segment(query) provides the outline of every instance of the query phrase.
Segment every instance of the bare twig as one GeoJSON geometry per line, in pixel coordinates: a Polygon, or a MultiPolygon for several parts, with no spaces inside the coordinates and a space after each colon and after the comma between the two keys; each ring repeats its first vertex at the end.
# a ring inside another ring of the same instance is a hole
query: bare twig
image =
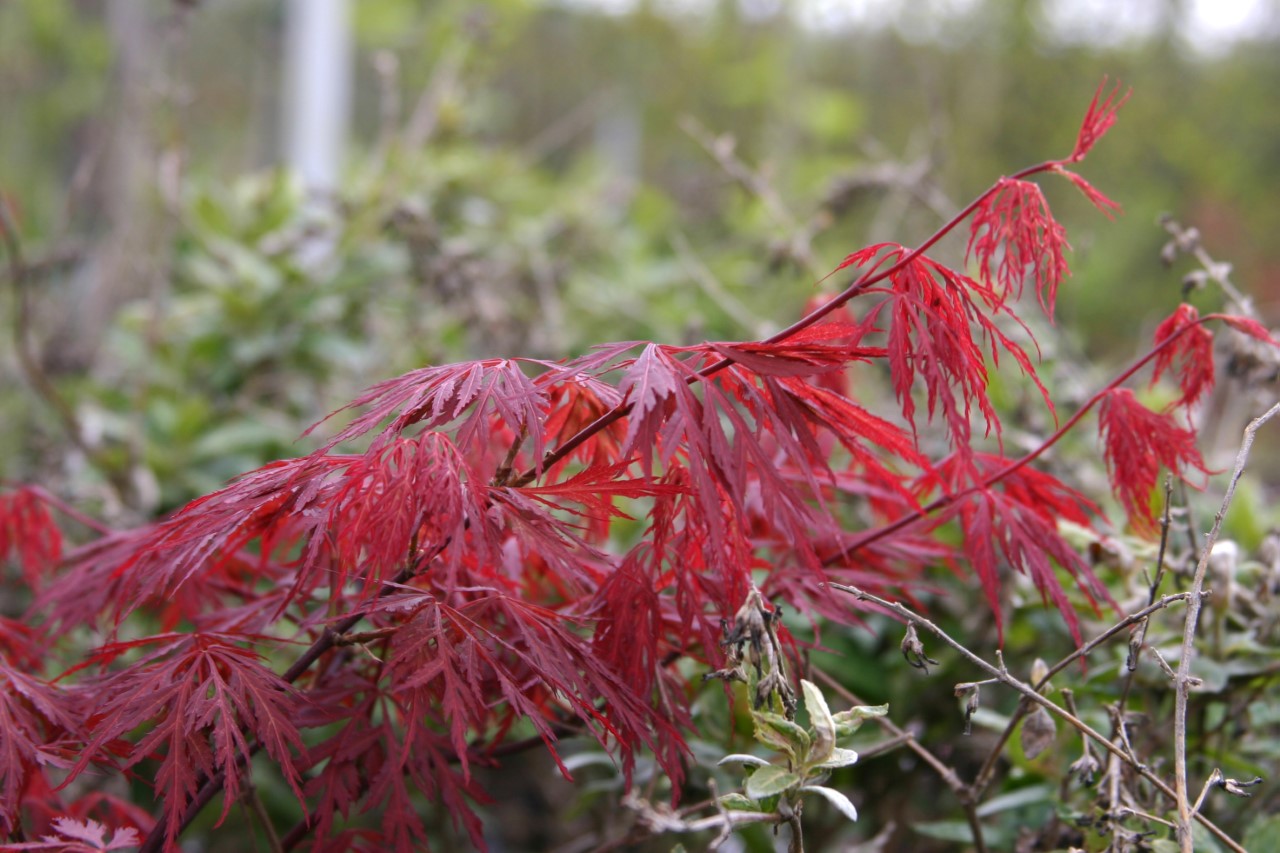
{"type": "Polygon", "coordinates": [[[715,136],[693,117],[686,117],[680,120],[680,127],[692,138],[697,141],[727,174],[762,203],[769,215],[784,233],[792,235],[787,248],[790,257],[802,265],[804,269],[816,278],[822,274],[810,245],[811,235],[808,229],[803,228],[767,179],[736,155],[734,138],[727,136],[715,136]]]}
{"type": "Polygon", "coordinates": [[[71,406],[61,395],[43,368],[33,338],[32,310],[28,289],[29,269],[25,261],[20,238],[7,198],[0,192],[0,237],[3,241],[8,259],[9,277],[14,296],[13,328],[14,342],[20,368],[28,383],[38,396],[46,402],[61,422],[69,438],[90,460],[94,459],[94,453],[84,440],[82,428],[71,406]]]}
{"type": "MultiPolygon", "coordinates": [[[[1050,667],[1042,678],[1031,686],[1038,692],[1055,675],[1079,659],[1087,656],[1094,650],[1112,639],[1126,629],[1136,624],[1144,625],[1151,614],[1189,597],[1189,593],[1179,593],[1164,596],[1121,620],[1050,667]]],[[[973,784],[975,796],[980,796],[992,780],[999,757],[1017,725],[1031,708],[1029,703],[1021,702],[988,755],[973,784]]],[[[1006,679],[998,677],[994,680],[1007,683],[1006,679]]]]}
{"type": "Polygon", "coordinates": [[[407,150],[418,150],[433,136],[439,120],[441,108],[459,85],[462,69],[472,49],[471,41],[465,39],[454,41],[446,50],[433,69],[430,80],[416,102],[402,135],[402,142],[407,150]]]}
{"type": "MultiPolygon", "coordinates": [[[[976,803],[971,786],[966,784],[951,767],[941,760],[929,749],[917,741],[913,734],[897,725],[887,715],[871,718],[893,736],[891,740],[869,750],[860,750],[860,757],[865,758],[889,750],[889,744],[901,744],[910,750],[930,767],[956,796],[969,825],[975,851],[982,853],[987,852],[983,828],[976,811],[976,803]]],[[[827,673],[816,667],[811,667],[811,673],[821,682],[853,706],[868,704],[827,673]]]]}
{"type": "MultiPolygon", "coordinates": [[[[1090,738],[1108,752],[1128,762],[1138,774],[1172,801],[1177,801],[1177,793],[1143,764],[1137,762],[1131,754],[1065,708],[1044,697],[1032,686],[1015,677],[1002,665],[993,665],[970,650],[937,625],[901,604],[884,599],[854,587],[832,582],[828,586],[851,594],[859,600],[872,603],[904,620],[913,622],[936,636],[975,666],[993,676],[1031,702],[1040,705],[1090,738]]],[[[1201,814],[1197,814],[1193,817],[1229,849],[1237,853],[1248,853],[1225,832],[1201,814]]]]}
{"type": "Polygon", "coordinates": [[[664,804],[653,804],[632,794],[623,798],[622,805],[636,813],[639,820],[651,834],[678,833],[689,833],[715,830],[719,833],[743,824],[762,823],[774,824],[787,822],[787,818],[776,812],[729,811],[717,808],[717,814],[701,818],[689,819],[664,804]]]}
{"type": "Polygon", "coordinates": [[[1234,497],[1236,488],[1243,474],[1257,430],[1280,411],[1280,402],[1265,413],[1251,421],[1246,428],[1223,500],[1212,527],[1201,550],[1189,594],[1179,661],[1174,682],[1175,691],[1174,745],[1176,802],[1178,814],[1178,835],[1182,853],[1192,853],[1191,819],[1202,819],[1198,812],[1193,812],[1189,798],[1186,761],[1187,711],[1190,689],[1200,681],[1191,675],[1191,663],[1194,656],[1194,645],[1202,601],[1205,595],[1204,584],[1213,547],[1219,536],[1224,518],[1234,497]]]}
{"type": "Polygon", "coordinates": [[[745,305],[728,291],[715,275],[698,256],[683,233],[677,232],[671,237],[671,244],[683,266],[693,280],[725,313],[735,323],[743,328],[752,330],[752,334],[761,337],[768,336],[770,324],[755,314],[745,305]]]}
{"type": "Polygon", "coordinates": [[[1180,251],[1193,256],[1203,269],[1201,274],[1188,276],[1187,282],[1192,288],[1209,280],[1217,284],[1240,311],[1250,316],[1256,315],[1251,300],[1235,287],[1230,281],[1231,263],[1217,261],[1204,249],[1199,230],[1193,227],[1185,227],[1168,215],[1160,217],[1160,226],[1173,237],[1161,252],[1162,258],[1169,265],[1180,251]]]}

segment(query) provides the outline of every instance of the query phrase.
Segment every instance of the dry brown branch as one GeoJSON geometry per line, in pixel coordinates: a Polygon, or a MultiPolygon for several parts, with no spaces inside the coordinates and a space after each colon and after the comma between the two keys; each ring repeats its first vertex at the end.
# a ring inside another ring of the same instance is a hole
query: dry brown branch
{"type": "Polygon", "coordinates": [[[1236,488],[1243,474],[1256,433],[1269,420],[1280,411],[1280,403],[1276,403],[1265,413],[1251,421],[1246,428],[1223,500],[1201,551],[1189,593],[1180,656],[1174,681],[1175,693],[1174,745],[1176,803],[1178,814],[1178,835],[1182,853],[1193,853],[1192,818],[1203,821],[1198,811],[1193,811],[1189,799],[1186,761],[1187,710],[1189,693],[1200,682],[1190,672],[1198,621],[1203,599],[1208,594],[1204,586],[1213,547],[1219,537],[1223,521],[1234,497],[1236,488]]]}
{"type": "MultiPolygon", "coordinates": [[[[884,599],[854,587],[832,582],[830,586],[850,594],[859,600],[873,604],[907,622],[915,624],[933,634],[971,663],[1017,692],[1027,701],[1037,704],[1074,727],[1108,752],[1130,764],[1134,771],[1173,802],[1178,803],[1177,793],[1145,765],[1137,761],[1131,752],[1102,734],[1065,708],[1043,696],[1031,685],[1012,675],[1004,665],[1002,657],[997,650],[997,664],[993,665],[953,638],[939,626],[901,604],[884,599]]],[[[1200,813],[1193,817],[1225,846],[1236,853],[1248,853],[1220,828],[1200,813]]]]}

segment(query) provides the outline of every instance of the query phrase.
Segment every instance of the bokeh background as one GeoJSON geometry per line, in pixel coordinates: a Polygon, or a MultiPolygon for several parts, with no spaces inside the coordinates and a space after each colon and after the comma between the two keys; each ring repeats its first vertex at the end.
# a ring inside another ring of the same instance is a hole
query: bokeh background
{"type": "Polygon", "coordinates": [[[0,5],[0,186],[32,269],[24,328],[34,357],[76,411],[87,449],[67,456],[67,426],[29,393],[11,348],[5,348],[0,475],[104,479],[127,510],[168,508],[263,460],[288,452],[299,427],[345,401],[363,383],[424,362],[503,354],[561,356],[603,339],[743,338],[781,326],[819,289],[814,282],[848,252],[880,239],[911,244],[998,176],[1068,150],[1084,107],[1104,75],[1135,90],[1118,127],[1087,165],[1087,176],[1125,207],[1123,217],[1107,222],[1065,183],[1046,187],[1076,251],[1057,317],[1064,339],[1092,358],[1122,358],[1142,348],[1145,315],[1162,316],[1177,301],[1181,272],[1160,267],[1161,213],[1200,229],[1211,254],[1234,264],[1234,279],[1271,316],[1280,288],[1280,15],[1274,2],[998,0],[665,0],[544,2],[9,0],[0,5]]]}
{"type": "MultiPolygon", "coordinates": [[[[0,479],[38,481],[98,515],[121,524],[159,515],[259,464],[311,448],[300,432],[370,383],[426,363],[505,355],[561,358],[608,339],[688,340],[757,338],[787,324],[829,286],[819,280],[848,253],[874,241],[917,242],[999,176],[1070,151],[1084,109],[1104,77],[1134,89],[1116,127],[1081,169],[1125,210],[1112,222],[1064,182],[1044,185],[1075,250],[1046,350],[1101,371],[1145,350],[1153,326],[1181,300],[1188,261],[1161,264],[1164,213],[1195,229],[1267,320],[1280,313],[1280,3],[1175,0],[566,0],[562,2],[361,0],[2,0],[0,8],[0,197],[25,266],[19,287],[7,273],[0,316],[0,479]]],[[[925,819],[938,803],[926,794],[869,816],[858,837],[925,819]]],[[[873,702],[891,691],[882,664],[849,664],[844,675],[873,702]]],[[[523,788],[506,800],[535,802],[508,830],[558,812],[523,788]]],[[[1251,500],[1253,545],[1270,522],[1263,489],[1251,500]]],[[[1066,402],[1088,390],[1088,375],[1055,375],[1066,402]]],[[[895,657],[894,640],[854,639],[861,654],[895,657]]],[[[505,847],[552,845],[555,830],[541,828],[505,847]]],[[[1220,307],[1221,294],[1209,288],[1189,297],[1207,311],[1220,307]]],[[[1029,813],[1045,803],[1026,797],[1009,811],[1014,825],[1029,813]]],[[[857,786],[890,790],[890,772],[857,780],[857,786]]],[[[962,264],[962,244],[943,243],[942,259],[962,264]]],[[[1035,625],[1007,641],[1034,641],[1035,625]]],[[[946,826],[929,836],[946,849],[946,826]]]]}

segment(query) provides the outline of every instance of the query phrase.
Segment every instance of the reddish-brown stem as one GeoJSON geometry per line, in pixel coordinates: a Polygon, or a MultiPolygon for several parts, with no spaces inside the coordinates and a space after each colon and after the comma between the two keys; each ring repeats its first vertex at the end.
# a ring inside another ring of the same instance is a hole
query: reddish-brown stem
{"type": "Polygon", "coordinates": [[[110,527],[82,512],[40,486],[27,486],[28,490],[32,492],[37,498],[49,506],[84,526],[103,536],[109,535],[115,531],[110,527]]]}

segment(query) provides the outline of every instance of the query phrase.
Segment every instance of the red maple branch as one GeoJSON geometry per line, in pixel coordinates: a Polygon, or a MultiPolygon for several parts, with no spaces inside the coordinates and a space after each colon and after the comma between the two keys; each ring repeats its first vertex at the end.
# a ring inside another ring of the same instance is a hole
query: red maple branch
{"type": "MultiPolygon", "coordinates": [[[[861,275],[839,294],[777,333],[759,342],[763,344],[778,343],[815,324],[875,284],[885,280],[907,267],[958,226],[1001,187],[997,182],[974,199],[919,245],[904,254],[893,265],[877,273],[874,267],[861,275]]],[[[581,429],[542,457],[539,463],[523,472],[512,482],[516,486],[528,485],[543,471],[548,470],[598,433],[625,417],[631,412],[634,404],[625,401],[581,429]]],[[[1051,160],[1027,167],[1011,176],[1015,180],[1058,169],[1070,160],[1051,160]]],[[[712,376],[734,363],[733,359],[725,357],[697,371],[697,377],[688,378],[689,383],[712,376]]],[[[817,283],[824,281],[845,267],[842,263],[817,283]]]]}
{"type": "Polygon", "coordinates": [[[827,557],[824,562],[830,565],[927,517],[967,496],[981,491],[999,483],[1045,454],[1079,423],[1109,393],[1118,388],[1176,343],[1179,337],[1213,319],[1225,320],[1224,315],[1210,314],[1184,325],[1130,365],[1095,393],[1041,444],[980,482],[960,491],[943,495],[883,526],[864,533],[841,548],[840,552],[827,557]]]}

